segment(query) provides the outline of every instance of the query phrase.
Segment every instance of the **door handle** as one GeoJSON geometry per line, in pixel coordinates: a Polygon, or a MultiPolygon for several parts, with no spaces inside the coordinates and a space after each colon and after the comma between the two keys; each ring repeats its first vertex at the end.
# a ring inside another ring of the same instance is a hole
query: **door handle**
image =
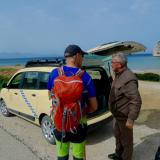
{"type": "Polygon", "coordinates": [[[33,97],[36,97],[36,94],[32,94],[33,97]]]}

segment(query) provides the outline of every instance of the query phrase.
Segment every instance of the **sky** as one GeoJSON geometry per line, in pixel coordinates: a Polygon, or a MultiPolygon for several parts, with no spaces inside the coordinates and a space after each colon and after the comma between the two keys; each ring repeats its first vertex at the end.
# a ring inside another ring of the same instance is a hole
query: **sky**
{"type": "Polygon", "coordinates": [[[151,52],[156,42],[160,40],[160,0],[0,0],[0,58],[18,58],[27,57],[56,56],[62,56],[67,45],[72,44],[78,44],[83,50],[87,50],[96,46],[102,44],[114,41],[122,41],[131,40],[139,42],[143,44],[147,47],[147,52],[151,52]]]}

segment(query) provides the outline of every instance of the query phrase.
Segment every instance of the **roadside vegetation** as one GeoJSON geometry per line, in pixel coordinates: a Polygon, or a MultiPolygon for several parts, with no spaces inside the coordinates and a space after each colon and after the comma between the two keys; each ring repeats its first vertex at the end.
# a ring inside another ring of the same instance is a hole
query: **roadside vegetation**
{"type": "Polygon", "coordinates": [[[151,73],[136,73],[136,75],[139,80],[150,81],[156,82],[160,82],[160,75],[159,74],[151,73]]]}
{"type": "Polygon", "coordinates": [[[6,68],[2,67],[1,69],[0,67],[0,90],[1,90],[3,85],[6,84],[7,84],[7,83],[11,77],[18,69],[16,68],[6,68]]]}
{"type": "Polygon", "coordinates": [[[3,75],[9,77],[7,76],[11,76],[19,69],[10,67],[8,68],[3,67],[1,68],[0,69],[0,75],[3,76],[3,75]]]}
{"type": "Polygon", "coordinates": [[[9,80],[10,78],[10,76],[8,76],[0,75],[0,91],[5,83],[6,85],[9,80]]]}

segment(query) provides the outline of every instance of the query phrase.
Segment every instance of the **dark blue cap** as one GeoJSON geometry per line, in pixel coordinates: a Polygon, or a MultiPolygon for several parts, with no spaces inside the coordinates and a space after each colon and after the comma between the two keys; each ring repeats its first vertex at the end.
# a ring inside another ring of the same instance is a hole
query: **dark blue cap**
{"type": "Polygon", "coordinates": [[[71,57],[77,54],[78,53],[82,54],[83,55],[88,53],[86,52],[85,52],[77,45],[72,44],[74,45],[70,45],[65,49],[64,56],[67,57],[71,57]]]}

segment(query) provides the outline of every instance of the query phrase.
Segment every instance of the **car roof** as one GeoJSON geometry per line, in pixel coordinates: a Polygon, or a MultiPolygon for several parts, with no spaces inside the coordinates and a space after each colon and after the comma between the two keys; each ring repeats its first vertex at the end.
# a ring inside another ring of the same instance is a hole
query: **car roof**
{"type": "MultiPolygon", "coordinates": [[[[50,72],[54,69],[61,66],[63,65],[59,63],[62,61],[58,60],[60,61],[56,60],[55,61],[51,60],[53,61],[45,60],[37,60],[35,61],[28,61],[24,68],[21,69],[16,72],[15,74],[19,73],[32,71],[45,72],[50,72]]],[[[83,67],[93,67],[102,66],[104,65],[102,60],[100,59],[102,58],[98,58],[96,57],[100,57],[102,56],[98,56],[94,55],[96,56],[88,56],[91,58],[88,58],[86,57],[83,62],[83,67]]]]}

